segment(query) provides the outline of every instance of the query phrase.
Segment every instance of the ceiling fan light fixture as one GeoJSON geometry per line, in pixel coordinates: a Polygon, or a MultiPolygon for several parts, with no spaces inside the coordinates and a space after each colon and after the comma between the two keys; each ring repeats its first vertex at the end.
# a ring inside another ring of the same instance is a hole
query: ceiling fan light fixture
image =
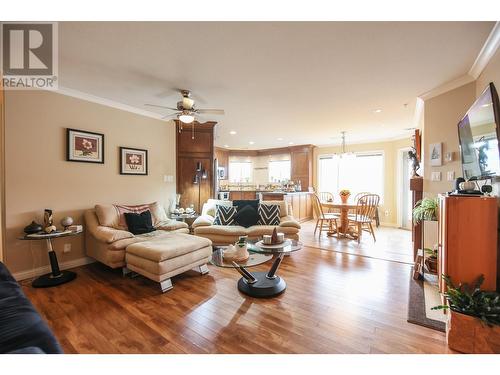
{"type": "Polygon", "coordinates": [[[183,113],[183,114],[178,115],[178,120],[179,120],[184,123],[188,124],[193,122],[194,120],[194,116],[191,116],[193,115],[183,113]]]}

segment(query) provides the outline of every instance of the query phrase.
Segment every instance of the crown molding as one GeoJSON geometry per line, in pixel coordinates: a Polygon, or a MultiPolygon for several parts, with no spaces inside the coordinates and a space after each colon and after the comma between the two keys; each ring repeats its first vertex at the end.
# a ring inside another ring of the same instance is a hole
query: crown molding
{"type": "Polygon", "coordinates": [[[474,81],[476,79],[468,74],[466,74],[453,80],[445,83],[429,91],[418,96],[418,97],[424,101],[426,101],[432,98],[452,90],[474,81]]]}
{"type": "Polygon", "coordinates": [[[158,120],[167,121],[167,120],[162,119],[162,115],[157,113],[141,109],[122,103],[112,100],[86,93],[78,90],[72,89],[67,87],[59,86],[57,90],[49,90],[52,92],[80,99],[113,108],[129,112],[143,116],[156,119],[158,120]]]}
{"type": "Polygon", "coordinates": [[[500,21],[497,21],[491,31],[476,59],[469,71],[468,74],[469,75],[476,79],[478,78],[496,52],[500,44],[500,21]]]}

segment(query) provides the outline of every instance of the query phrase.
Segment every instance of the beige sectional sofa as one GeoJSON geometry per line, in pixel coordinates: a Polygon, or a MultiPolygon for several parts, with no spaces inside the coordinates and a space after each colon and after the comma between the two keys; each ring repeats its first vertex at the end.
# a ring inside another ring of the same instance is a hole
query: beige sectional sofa
{"type": "Polygon", "coordinates": [[[261,201],[261,204],[280,205],[280,223],[278,226],[264,225],[256,225],[246,228],[242,226],[238,226],[214,225],[216,205],[222,205],[231,206],[233,202],[210,199],[203,205],[202,214],[193,223],[194,235],[210,239],[214,245],[227,245],[236,242],[240,236],[246,235],[251,240],[260,238],[265,234],[272,234],[273,230],[277,227],[279,232],[284,233],[286,238],[299,240],[299,235],[300,225],[293,217],[293,213],[289,204],[285,201],[261,201]]]}
{"type": "Polygon", "coordinates": [[[168,219],[164,209],[157,202],[148,205],[156,230],[147,234],[135,235],[128,231],[123,219],[123,215],[118,205],[96,205],[94,209],[87,210],[84,215],[86,233],[85,238],[86,255],[112,268],[118,268],[123,267],[125,273],[130,269],[160,283],[163,292],[171,288],[170,277],[195,267],[203,274],[208,272],[206,264],[210,258],[212,251],[211,242],[206,239],[189,235],[188,225],[183,222],[168,219]]]}

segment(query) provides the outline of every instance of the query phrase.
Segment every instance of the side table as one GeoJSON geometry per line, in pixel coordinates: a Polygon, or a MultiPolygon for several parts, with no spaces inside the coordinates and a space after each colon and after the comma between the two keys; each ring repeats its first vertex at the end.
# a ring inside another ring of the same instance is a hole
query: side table
{"type": "Polygon", "coordinates": [[[74,272],[65,270],[60,271],[56,253],[53,249],[52,240],[58,238],[80,235],[83,231],[74,232],[68,231],[63,232],[57,232],[48,234],[44,233],[39,233],[20,237],[19,240],[45,240],[51,267],[51,273],[40,276],[32,281],[32,286],[35,288],[41,288],[52,287],[69,282],[75,279],[77,275],[74,272]]]}

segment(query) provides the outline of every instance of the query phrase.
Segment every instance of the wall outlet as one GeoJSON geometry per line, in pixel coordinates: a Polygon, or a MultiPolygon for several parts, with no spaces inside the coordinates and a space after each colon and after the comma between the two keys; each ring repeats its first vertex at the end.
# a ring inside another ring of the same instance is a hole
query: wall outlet
{"type": "Polygon", "coordinates": [[[71,252],[71,245],[70,243],[66,243],[65,245],[64,243],[63,253],[67,253],[71,252]]]}
{"type": "Polygon", "coordinates": [[[163,179],[165,183],[169,183],[173,182],[173,176],[171,175],[164,175],[164,178],[163,179]]]}
{"type": "Polygon", "coordinates": [[[454,181],[455,179],[455,172],[453,171],[448,171],[447,174],[447,180],[450,181],[454,181]]]}

